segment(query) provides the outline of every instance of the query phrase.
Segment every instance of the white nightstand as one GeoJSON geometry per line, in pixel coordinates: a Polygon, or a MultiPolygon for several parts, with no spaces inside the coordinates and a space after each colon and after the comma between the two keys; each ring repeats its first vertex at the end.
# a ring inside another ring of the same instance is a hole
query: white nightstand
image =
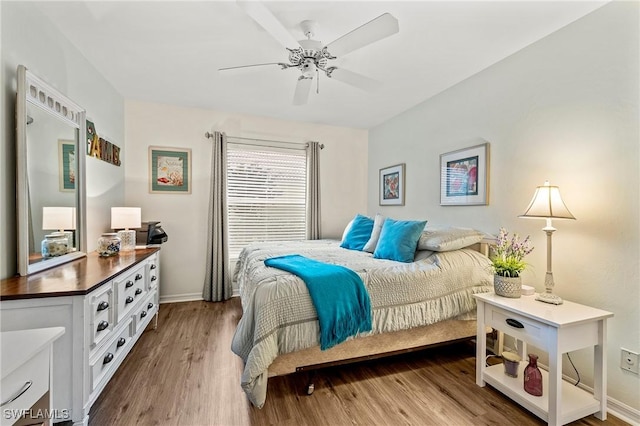
{"type": "Polygon", "coordinates": [[[606,420],[606,319],[614,315],[609,312],[566,301],[561,305],[553,305],[534,300],[535,296],[525,296],[515,299],[501,297],[492,293],[474,294],[477,301],[477,327],[476,384],[482,387],[487,383],[542,419],[547,421],[549,425],[562,425],[592,414],[602,420],[606,420]],[[492,327],[523,342],[518,348],[522,358],[517,379],[505,375],[503,364],[485,367],[486,351],[485,326],[492,327]],[[594,395],[562,380],[562,354],[568,352],[594,346],[594,395]],[[549,353],[549,372],[543,371],[543,396],[535,397],[525,392],[523,385],[523,371],[527,364],[526,342],[549,353]]]}
{"type": "Polygon", "coordinates": [[[0,424],[4,426],[13,424],[26,425],[40,424],[49,425],[53,413],[51,393],[53,346],[54,341],[64,334],[65,330],[63,327],[46,328],[4,332],[0,333],[0,352],[2,361],[1,366],[0,391],[2,395],[0,424]]]}

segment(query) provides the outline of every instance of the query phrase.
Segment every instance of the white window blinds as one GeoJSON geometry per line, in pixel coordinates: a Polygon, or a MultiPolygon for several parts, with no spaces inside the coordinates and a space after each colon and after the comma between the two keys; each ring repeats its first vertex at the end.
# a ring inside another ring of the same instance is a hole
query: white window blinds
{"type": "Polygon", "coordinates": [[[229,235],[229,255],[231,259],[237,258],[241,250],[249,243],[259,241],[301,240],[306,238],[306,151],[299,149],[287,149],[240,145],[230,143],[227,150],[228,160],[228,178],[227,197],[229,213],[228,231],[229,235]]]}

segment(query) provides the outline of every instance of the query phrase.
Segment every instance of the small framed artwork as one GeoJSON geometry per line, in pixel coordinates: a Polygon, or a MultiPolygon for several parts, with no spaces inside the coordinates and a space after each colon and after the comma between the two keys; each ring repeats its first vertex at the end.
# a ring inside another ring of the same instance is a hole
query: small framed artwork
{"type": "Polygon", "coordinates": [[[71,140],[58,140],[59,179],[59,188],[60,192],[74,192],[76,187],[75,181],[76,176],[75,141],[71,140]]]}
{"type": "Polygon", "coordinates": [[[187,194],[191,194],[191,149],[149,146],[149,193],[164,193],[187,194]]]}
{"type": "Polygon", "coordinates": [[[403,206],[405,203],[405,163],[393,166],[381,169],[380,168],[379,183],[379,205],[398,205],[403,206]]]}
{"type": "Polygon", "coordinates": [[[455,205],[488,205],[488,191],[489,143],[483,144],[446,153],[440,156],[440,177],[441,181],[440,194],[440,204],[444,206],[455,205]]]}

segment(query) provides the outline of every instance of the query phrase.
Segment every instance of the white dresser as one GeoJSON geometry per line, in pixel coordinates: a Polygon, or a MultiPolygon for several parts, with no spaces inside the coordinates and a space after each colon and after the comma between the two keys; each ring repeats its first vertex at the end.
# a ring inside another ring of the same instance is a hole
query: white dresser
{"type": "Polygon", "coordinates": [[[53,413],[58,415],[53,421],[73,420],[74,425],[87,424],[90,408],[149,323],[155,318],[154,328],[157,324],[160,269],[158,248],[138,250],[108,258],[100,258],[93,252],[85,258],[33,275],[2,280],[0,296],[0,326],[3,331],[59,326],[64,327],[67,331],[53,347],[53,388],[52,397],[53,413]]]}
{"type": "Polygon", "coordinates": [[[40,423],[49,424],[48,419],[54,416],[51,403],[52,366],[53,342],[65,333],[64,328],[60,327],[47,328],[7,332],[0,333],[0,390],[2,414],[0,420],[2,426],[40,423]]]}

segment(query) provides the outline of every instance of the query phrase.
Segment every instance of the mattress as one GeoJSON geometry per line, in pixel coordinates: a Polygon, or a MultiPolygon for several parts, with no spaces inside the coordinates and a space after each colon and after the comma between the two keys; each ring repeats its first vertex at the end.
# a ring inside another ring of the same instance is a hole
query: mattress
{"type": "Polygon", "coordinates": [[[470,314],[475,312],[475,300],[471,295],[492,290],[492,276],[489,259],[474,250],[464,249],[447,252],[418,251],[412,264],[374,258],[370,253],[340,248],[340,240],[314,240],[312,241],[255,243],[245,248],[240,255],[234,276],[240,291],[243,313],[232,342],[232,350],[245,361],[245,365],[241,379],[241,384],[251,402],[261,408],[266,400],[268,367],[278,355],[308,348],[319,344],[319,329],[316,312],[304,282],[290,273],[263,265],[266,258],[289,254],[298,254],[324,262],[345,266],[355,271],[363,280],[371,299],[373,334],[404,330],[470,314]]]}

